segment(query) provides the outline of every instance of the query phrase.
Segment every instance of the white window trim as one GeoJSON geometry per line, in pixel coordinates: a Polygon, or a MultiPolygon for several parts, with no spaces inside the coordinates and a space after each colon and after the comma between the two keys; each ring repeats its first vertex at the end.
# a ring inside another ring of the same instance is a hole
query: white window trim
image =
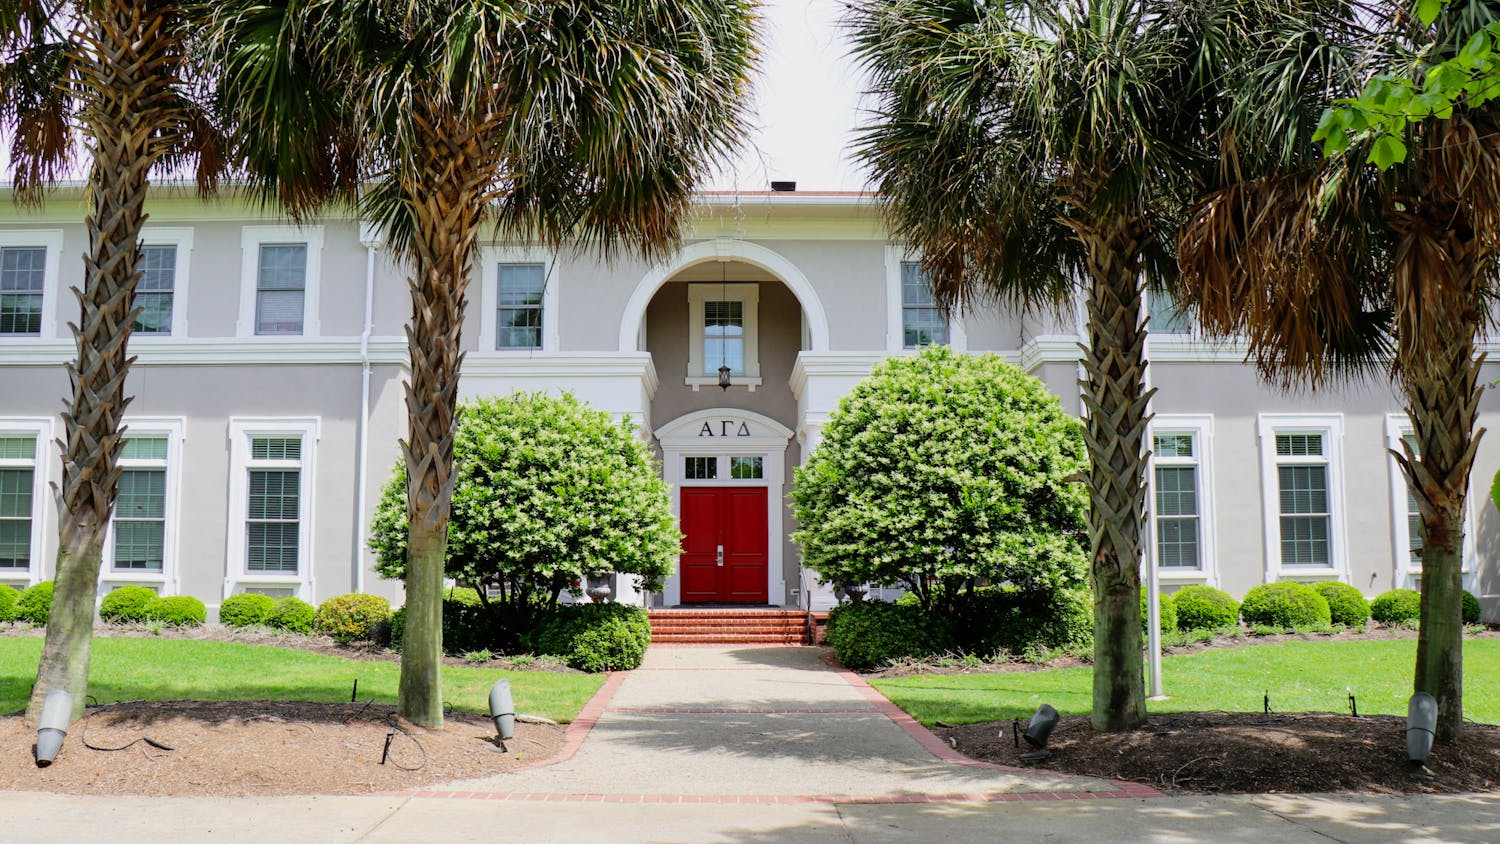
{"type": "Polygon", "coordinates": [[[184,338],[188,333],[187,310],[191,261],[194,248],[194,230],[190,228],[163,228],[147,226],[142,229],[140,240],[142,246],[173,246],[176,250],[170,334],[140,334],[132,333],[131,344],[152,344],[184,338]]]}
{"type": "Polygon", "coordinates": [[[1265,550],[1265,576],[1268,583],[1284,579],[1337,580],[1348,583],[1346,508],[1343,456],[1343,414],[1304,415],[1294,414],[1261,414],[1256,417],[1261,457],[1263,518],[1265,550]],[[1307,458],[1277,459],[1275,435],[1286,433],[1317,433],[1323,435],[1326,446],[1325,461],[1329,471],[1330,547],[1330,566],[1282,565],[1280,557],[1280,523],[1278,466],[1287,463],[1309,462],[1307,458]]]}
{"type": "MultiPolygon", "coordinates": [[[[910,354],[916,350],[905,348],[904,342],[903,305],[901,283],[901,267],[903,263],[920,261],[920,257],[898,246],[888,244],[885,249],[887,330],[886,348],[889,353],[910,354]]],[[[967,337],[963,322],[959,315],[955,313],[949,315],[949,347],[963,353],[968,350],[967,337]]]]}
{"type": "Polygon", "coordinates": [[[731,376],[731,385],[748,387],[752,392],[762,384],[758,342],[758,308],[759,282],[709,283],[695,283],[688,284],[689,324],[689,349],[687,375],[683,383],[697,391],[703,386],[718,386],[718,374],[707,374],[709,368],[703,358],[705,306],[706,301],[740,301],[743,305],[744,327],[744,374],[731,376]]]}
{"type": "Polygon", "coordinates": [[[245,226],[242,230],[242,255],[240,309],[235,332],[239,338],[255,338],[260,341],[301,340],[320,336],[318,315],[324,231],[322,226],[245,226]],[[256,309],[260,247],[265,244],[305,243],[307,247],[307,268],[304,296],[303,332],[297,335],[257,335],[256,330],[256,309]]]}
{"type": "Polygon", "coordinates": [[[533,355],[539,352],[560,352],[559,285],[559,270],[557,256],[553,253],[539,248],[487,246],[480,249],[481,275],[479,306],[482,313],[479,350],[481,354],[518,355],[533,355]],[[499,306],[499,268],[500,264],[541,264],[544,269],[544,284],[542,302],[541,348],[537,349],[498,348],[497,313],[499,306]]]}
{"type": "MultiPolygon", "coordinates": [[[[1401,452],[1402,437],[1412,435],[1414,428],[1404,412],[1386,415],[1385,428],[1386,456],[1391,479],[1390,494],[1392,520],[1393,582],[1395,588],[1415,588],[1414,583],[1420,578],[1421,570],[1412,568],[1409,554],[1412,542],[1408,525],[1407,484],[1405,476],[1391,451],[1401,452]]],[[[1475,535],[1474,500],[1475,494],[1472,488],[1466,500],[1462,562],[1462,571],[1465,588],[1472,590],[1476,570],[1477,549],[1475,535]]]]}
{"type": "MultiPolygon", "coordinates": [[[[125,417],[126,436],[165,436],[167,440],[167,453],[165,469],[163,568],[158,572],[130,569],[114,570],[115,520],[113,516],[106,532],[100,578],[100,584],[130,583],[160,585],[159,594],[174,595],[180,592],[179,559],[182,459],[185,424],[184,417],[137,418],[125,417]]],[[[132,462],[122,461],[123,466],[130,469],[132,462]]],[[[100,589],[100,597],[108,591],[100,589]]]]}
{"type": "Polygon", "coordinates": [[[50,499],[47,493],[50,488],[50,470],[54,462],[52,458],[53,431],[54,419],[35,417],[0,417],[0,436],[9,435],[36,436],[35,456],[32,462],[33,476],[30,552],[30,565],[28,569],[0,569],[0,583],[30,585],[43,580],[45,543],[49,528],[48,519],[50,509],[47,505],[50,499]]]}
{"type": "Polygon", "coordinates": [[[316,444],[320,434],[320,418],[252,418],[234,417],[229,420],[230,460],[229,499],[226,564],[223,597],[227,598],[248,586],[275,586],[292,587],[296,597],[312,602],[315,593],[313,531],[316,454],[316,444]],[[251,438],[257,436],[301,437],[299,516],[299,557],[297,574],[248,572],[246,549],[247,536],[248,478],[251,438]]]}
{"type": "Polygon", "coordinates": [[[46,249],[42,298],[41,327],[38,335],[0,335],[0,343],[34,343],[40,339],[71,339],[70,335],[58,332],[57,319],[58,303],[61,293],[61,257],[64,241],[64,232],[60,229],[0,230],[0,247],[42,247],[46,249]]]}
{"type": "MultiPolygon", "coordinates": [[[[1199,533],[1200,566],[1196,569],[1157,566],[1158,580],[1171,582],[1218,584],[1214,475],[1213,470],[1213,415],[1159,414],[1152,419],[1148,434],[1154,447],[1154,435],[1185,432],[1193,437],[1195,457],[1191,459],[1163,458],[1163,465],[1193,465],[1196,469],[1199,533]]],[[[1148,486],[1148,513],[1149,521],[1148,552],[1153,565],[1157,564],[1157,537],[1155,503],[1155,471],[1158,457],[1153,453],[1147,474],[1148,486]]]]}

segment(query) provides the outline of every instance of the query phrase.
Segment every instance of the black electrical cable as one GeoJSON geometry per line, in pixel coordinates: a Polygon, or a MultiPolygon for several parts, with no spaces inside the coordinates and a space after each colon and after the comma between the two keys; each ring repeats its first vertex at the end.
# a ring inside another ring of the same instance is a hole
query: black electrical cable
{"type": "Polygon", "coordinates": [[[89,723],[93,716],[107,709],[127,702],[121,701],[113,704],[91,707],[84,719],[80,731],[79,740],[86,748],[101,752],[116,752],[125,750],[141,742],[165,751],[176,751],[174,748],[147,736],[142,735],[128,743],[117,747],[104,747],[91,744],[87,739],[87,731],[89,723]]]}
{"type": "MultiPolygon", "coordinates": [[[[387,715],[385,720],[391,728],[411,741],[417,748],[421,755],[422,762],[414,767],[410,767],[402,764],[393,757],[388,760],[398,768],[405,771],[418,771],[426,766],[428,759],[425,749],[421,742],[398,722],[394,713],[387,715]]],[[[387,744],[387,756],[388,754],[389,744],[387,744]]]]}

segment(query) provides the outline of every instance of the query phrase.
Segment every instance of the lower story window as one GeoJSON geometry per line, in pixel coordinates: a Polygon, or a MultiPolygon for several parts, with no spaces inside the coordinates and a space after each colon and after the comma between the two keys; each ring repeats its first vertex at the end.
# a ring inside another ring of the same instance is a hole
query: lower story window
{"type": "Polygon", "coordinates": [[[300,512],[300,472],[296,470],[250,469],[247,526],[247,567],[250,572],[297,572],[299,556],[300,512]]]}
{"type": "Polygon", "coordinates": [[[315,450],[319,426],[317,418],[294,419],[231,419],[232,462],[228,548],[229,563],[224,595],[269,585],[279,588],[295,583],[293,594],[306,600],[313,587],[313,537],[315,450]]]}
{"type": "Polygon", "coordinates": [[[31,466],[5,465],[35,458],[35,438],[0,437],[0,569],[29,569],[31,563],[34,475],[35,469],[31,466]]]}

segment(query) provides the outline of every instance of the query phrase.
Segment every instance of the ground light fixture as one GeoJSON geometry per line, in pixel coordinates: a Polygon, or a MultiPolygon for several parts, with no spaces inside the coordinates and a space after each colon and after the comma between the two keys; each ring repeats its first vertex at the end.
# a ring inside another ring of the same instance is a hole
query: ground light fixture
{"type": "Polygon", "coordinates": [[[39,767],[45,767],[51,764],[59,753],[71,721],[72,707],[71,695],[64,690],[58,689],[49,692],[44,701],[39,723],[36,745],[36,762],[39,767]]]}
{"type": "Polygon", "coordinates": [[[1437,703],[1434,697],[1426,692],[1417,692],[1410,698],[1408,713],[1406,738],[1409,761],[1416,767],[1411,776],[1416,779],[1432,780],[1432,775],[1426,772],[1425,765],[1433,744],[1437,717],[1437,703]]]}
{"type": "Polygon", "coordinates": [[[515,710],[509,680],[502,677],[494,683],[490,691],[489,698],[490,714],[495,724],[502,750],[505,750],[504,742],[513,738],[515,730],[515,710]]]}
{"type": "Polygon", "coordinates": [[[1060,713],[1053,707],[1043,702],[1032,716],[1022,737],[1033,750],[1019,755],[1022,760],[1031,760],[1047,758],[1052,754],[1046,747],[1048,739],[1060,720],[1060,713]]]}

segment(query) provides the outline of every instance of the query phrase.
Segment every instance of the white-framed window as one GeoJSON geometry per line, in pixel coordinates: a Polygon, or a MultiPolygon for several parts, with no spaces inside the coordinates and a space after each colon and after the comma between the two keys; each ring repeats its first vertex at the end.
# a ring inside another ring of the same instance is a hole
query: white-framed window
{"type": "MultiPolygon", "coordinates": [[[[120,459],[121,472],[113,517],[106,538],[102,582],[144,581],[154,583],[175,583],[182,445],[185,424],[182,418],[162,418],[148,419],[126,417],[126,433],[120,459]]],[[[163,589],[166,595],[176,591],[163,589]]]]}
{"type": "Polygon", "coordinates": [[[761,455],[683,454],[682,481],[687,482],[750,482],[754,485],[760,485],[766,478],[765,458],[761,455]]]}
{"type": "Polygon", "coordinates": [[[480,331],[480,349],[484,351],[533,353],[539,351],[559,351],[558,268],[555,255],[539,249],[514,247],[485,247],[480,250],[481,269],[479,305],[483,313],[480,331]]]}
{"type": "Polygon", "coordinates": [[[193,230],[189,228],[148,228],[141,233],[141,278],[136,287],[133,303],[142,309],[132,326],[132,339],[150,340],[160,337],[181,337],[187,334],[187,296],[191,254],[193,247],[193,230]]]}
{"type": "Polygon", "coordinates": [[[1163,415],[1152,419],[1152,470],[1150,476],[1151,528],[1152,548],[1160,577],[1166,580],[1212,581],[1216,579],[1212,460],[1212,417],[1204,415],[1163,415]]]}
{"type": "Polygon", "coordinates": [[[261,586],[271,584],[294,587],[305,600],[312,592],[312,534],[315,452],[320,426],[318,419],[235,419],[230,420],[231,462],[228,545],[225,597],[248,585],[261,586]]]}
{"type": "Polygon", "coordinates": [[[242,337],[261,336],[291,336],[316,337],[319,333],[319,292],[324,234],[321,226],[298,227],[278,226],[245,226],[242,232],[242,256],[241,303],[237,334],[242,337]]]}
{"type": "Polygon", "coordinates": [[[693,283],[688,286],[689,320],[689,363],[685,384],[697,389],[702,386],[718,384],[718,372],[721,366],[729,366],[732,384],[754,389],[762,383],[758,348],[758,307],[759,283],[747,283],[693,283]]]}
{"type": "Polygon", "coordinates": [[[945,315],[935,302],[929,280],[922,270],[919,258],[896,246],[887,246],[885,256],[888,323],[887,328],[887,352],[917,349],[929,345],[948,345],[959,351],[967,351],[967,340],[961,319],[955,314],[945,315]]]}
{"type": "MultiPolygon", "coordinates": [[[[1388,414],[1385,423],[1386,448],[1391,480],[1390,498],[1392,510],[1394,583],[1399,588],[1414,588],[1421,575],[1421,550],[1423,542],[1416,499],[1405,476],[1391,451],[1402,451],[1403,440],[1410,445],[1413,453],[1418,453],[1411,423],[1406,414],[1388,414]]],[[[1475,538],[1474,509],[1475,491],[1471,488],[1466,504],[1462,561],[1462,572],[1467,582],[1475,571],[1474,563],[1477,554],[1475,538]]]]}
{"type": "Polygon", "coordinates": [[[47,446],[52,436],[52,420],[39,418],[0,418],[0,582],[28,583],[40,580],[45,531],[47,476],[47,446]]]}
{"type": "Polygon", "coordinates": [[[1342,415],[1300,416],[1262,413],[1258,423],[1260,442],[1268,581],[1303,576],[1315,578],[1344,577],[1347,571],[1342,452],[1342,415]]]}
{"type": "Polygon", "coordinates": [[[1194,335],[1193,322],[1189,314],[1178,306],[1166,291],[1148,289],[1144,292],[1149,317],[1148,334],[1163,335],[1194,335]]]}
{"type": "Polygon", "coordinates": [[[56,336],[56,312],[60,286],[60,271],[63,234],[61,230],[0,230],[0,338],[52,338],[56,336]]]}

